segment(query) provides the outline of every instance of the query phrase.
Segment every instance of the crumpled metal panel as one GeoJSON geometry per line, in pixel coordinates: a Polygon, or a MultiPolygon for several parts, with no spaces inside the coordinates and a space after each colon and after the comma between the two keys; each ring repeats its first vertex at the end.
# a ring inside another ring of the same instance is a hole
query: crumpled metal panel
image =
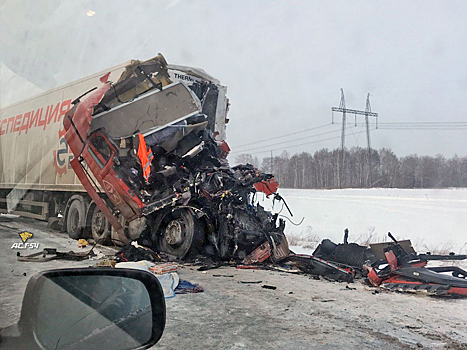
{"type": "Polygon", "coordinates": [[[163,88],[163,90],[154,90],[139,97],[131,102],[125,103],[108,111],[96,115],[91,123],[91,132],[100,128],[105,128],[111,137],[115,139],[129,136],[141,131],[145,131],[151,128],[164,125],[175,121],[185,116],[201,111],[200,103],[196,96],[182,83],[176,83],[163,88]]]}

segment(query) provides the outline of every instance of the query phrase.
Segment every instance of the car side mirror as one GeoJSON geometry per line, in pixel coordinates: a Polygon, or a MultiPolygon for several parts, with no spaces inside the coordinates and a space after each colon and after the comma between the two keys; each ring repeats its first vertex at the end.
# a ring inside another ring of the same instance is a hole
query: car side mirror
{"type": "Polygon", "coordinates": [[[149,272],[133,269],[93,268],[73,268],[46,271],[33,276],[28,283],[23,301],[20,319],[17,324],[0,330],[0,348],[6,349],[145,349],[155,344],[161,338],[165,325],[166,313],[164,295],[158,279],[149,272]]]}

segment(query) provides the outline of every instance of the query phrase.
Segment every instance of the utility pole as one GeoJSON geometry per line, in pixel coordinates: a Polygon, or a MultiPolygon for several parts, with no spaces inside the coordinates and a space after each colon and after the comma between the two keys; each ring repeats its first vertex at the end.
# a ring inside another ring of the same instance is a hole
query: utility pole
{"type": "Polygon", "coordinates": [[[270,158],[271,174],[274,174],[273,163],[273,152],[271,149],[270,153],[271,151],[270,155],[271,153],[270,158]]]}
{"type": "Polygon", "coordinates": [[[341,99],[339,107],[332,107],[332,123],[334,123],[334,112],[341,112],[343,115],[342,123],[341,141],[340,156],[338,162],[338,186],[342,188],[342,181],[344,165],[345,147],[345,135],[346,113],[355,114],[355,121],[357,115],[364,115],[365,117],[366,128],[367,138],[368,158],[367,162],[369,171],[368,174],[368,186],[370,187],[372,182],[371,163],[371,153],[370,136],[369,121],[369,117],[375,117],[376,121],[376,128],[378,128],[378,113],[371,112],[371,107],[369,99],[370,94],[368,93],[366,102],[366,106],[365,111],[349,109],[345,107],[345,102],[343,89],[341,87],[341,99]]]}
{"type": "Polygon", "coordinates": [[[342,186],[342,180],[344,172],[345,156],[345,136],[346,116],[346,112],[345,101],[344,92],[342,88],[341,89],[341,98],[339,107],[342,111],[343,116],[342,119],[341,143],[341,146],[339,154],[338,165],[338,187],[341,188],[342,186]]]}
{"type": "Polygon", "coordinates": [[[370,134],[369,125],[369,117],[368,113],[371,113],[371,107],[369,99],[370,95],[370,93],[368,93],[366,102],[365,115],[366,130],[367,136],[368,160],[367,158],[368,169],[369,167],[368,178],[369,176],[367,183],[368,183],[368,187],[371,187],[372,181],[372,175],[371,154],[370,134]]]}
{"type": "Polygon", "coordinates": [[[341,110],[343,115],[342,122],[341,142],[341,150],[343,153],[345,146],[345,136],[346,116],[346,110],[345,103],[344,92],[342,88],[341,89],[341,97],[339,109],[341,110]]]}

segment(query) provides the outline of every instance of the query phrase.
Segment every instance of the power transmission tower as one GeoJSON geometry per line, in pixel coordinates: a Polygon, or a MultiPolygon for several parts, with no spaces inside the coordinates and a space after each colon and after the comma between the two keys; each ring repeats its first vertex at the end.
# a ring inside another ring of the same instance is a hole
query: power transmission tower
{"type": "Polygon", "coordinates": [[[345,136],[346,116],[347,112],[355,115],[355,124],[356,122],[357,115],[365,115],[366,130],[367,136],[368,160],[367,158],[368,166],[368,185],[370,188],[372,181],[371,158],[370,129],[369,128],[369,117],[375,117],[376,121],[376,130],[378,127],[378,113],[372,112],[370,103],[369,99],[370,95],[368,92],[365,111],[350,109],[346,108],[345,103],[344,92],[341,87],[341,98],[339,107],[332,107],[332,123],[334,123],[334,112],[341,112],[343,116],[342,121],[341,143],[340,154],[340,158],[338,162],[338,186],[342,188],[342,179],[344,166],[345,148],[345,136]]]}
{"type": "MultiPolygon", "coordinates": [[[[369,113],[371,113],[371,107],[369,99],[370,95],[370,93],[368,93],[366,102],[365,115],[366,130],[367,136],[367,137],[368,159],[367,159],[369,170],[368,175],[368,179],[367,184],[368,182],[368,187],[371,187],[372,181],[372,174],[371,153],[370,135],[369,124],[369,113]]],[[[376,119],[376,126],[377,124],[377,117],[376,119]]]]}
{"type": "Polygon", "coordinates": [[[341,144],[341,147],[338,156],[338,187],[341,188],[342,186],[342,179],[344,170],[345,150],[345,136],[346,116],[346,112],[344,92],[342,88],[341,89],[341,98],[339,108],[342,112],[343,117],[342,118],[341,144]]]}
{"type": "MultiPolygon", "coordinates": [[[[342,122],[341,142],[341,150],[343,153],[345,146],[345,136],[346,116],[346,112],[345,101],[344,92],[342,88],[341,89],[341,98],[340,103],[339,110],[341,110],[343,115],[342,122]]],[[[334,107],[333,110],[334,112],[334,107]]]]}

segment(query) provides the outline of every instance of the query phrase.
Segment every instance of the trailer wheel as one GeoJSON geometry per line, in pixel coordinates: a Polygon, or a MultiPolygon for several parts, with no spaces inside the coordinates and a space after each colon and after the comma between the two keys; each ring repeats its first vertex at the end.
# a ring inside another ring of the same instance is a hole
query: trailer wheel
{"type": "Polygon", "coordinates": [[[95,205],[92,213],[90,225],[91,229],[92,238],[100,244],[105,244],[109,243],[110,239],[110,225],[107,219],[100,209],[95,205]]]}
{"type": "Polygon", "coordinates": [[[73,239],[78,239],[82,237],[85,226],[85,205],[83,201],[77,199],[73,200],[67,211],[67,228],[68,236],[73,239]]]}
{"type": "Polygon", "coordinates": [[[204,240],[204,231],[203,231],[200,223],[191,210],[185,209],[181,209],[172,214],[169,221],[162,229],[162,234],[159,238],[159,246],[161,251],[180,258],[189,258],[195,255],[201,250],[204,240]]]}

